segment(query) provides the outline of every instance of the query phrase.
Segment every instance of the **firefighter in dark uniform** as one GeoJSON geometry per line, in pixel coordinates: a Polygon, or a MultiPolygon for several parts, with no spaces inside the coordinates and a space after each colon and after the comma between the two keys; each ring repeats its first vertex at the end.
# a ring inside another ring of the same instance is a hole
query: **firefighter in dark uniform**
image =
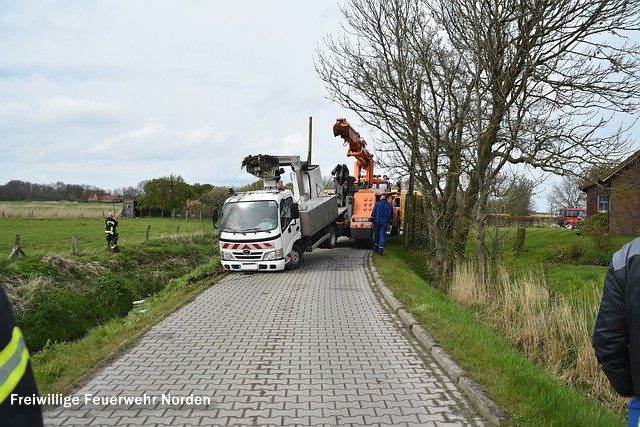
{"type": "Polygon", "coordinates": [[[108,245],[110,251],[114,253],[119,252],[118,241],[118,236],[117,231],[118,221],[114,217],[112,212],[109,212],[107,217],[105,221],[105,232],[106,238],[108,245]]]}
{"type": "Polygon", "coordinates": [[[41,407],[35,401],[38,392],[23,335],[17,326],[9,303],[3,288],[0,285],[0,425],[10,427],[18,426],[41,427],[43,423],[41,407]],[[20,399],[22,397],[29,398],[28,403],[20,399]]]}

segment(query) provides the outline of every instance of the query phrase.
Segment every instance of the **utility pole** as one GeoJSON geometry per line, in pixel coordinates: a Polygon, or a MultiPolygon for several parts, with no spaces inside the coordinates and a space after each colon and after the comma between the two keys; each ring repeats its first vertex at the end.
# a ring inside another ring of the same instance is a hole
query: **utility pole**
{"type": "Polygon", "coordinates": [[[307,165],[309,166],[311,165],[312,153],[312,118],[310,115],[308,125],[308,150],[307,165]]]}

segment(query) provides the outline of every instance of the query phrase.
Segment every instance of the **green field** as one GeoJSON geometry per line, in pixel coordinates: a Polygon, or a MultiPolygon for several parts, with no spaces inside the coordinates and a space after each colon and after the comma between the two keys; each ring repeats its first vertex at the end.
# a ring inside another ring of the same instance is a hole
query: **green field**
{"type": "MultiPolygon", "coordinates": [[[[525,273],[531,271],[543,271],[552,290],[558,294],[568,297],[581,293],[593,284],[601,288],[611,255],[626,243],[632,240],[635,236],[609,236],[609,248],[605,251],[600,250],[595,244],[593,236],[581,235],[574,230],[568,230],[560,228],[527,228],[524,251],[517,252],[512,249],[515,241],[515,229],[499,229],[500,251],[499,264],[507,268],[512,274],[525,273]]],[[[474,238],[469,238],[468,252],[471,257],[475,256],[474,238]]],[[[487,246],[492,246],[492,236],[488,236],[487,246]]]]}
{"type": "MultiPolygon", "coordinates": [[[[72,236],[76,236],[76,254],[80,255],[96,253],[106,249],[103,218],[0,218],[0,258],[5,258],[10,255],[15,244],[16,235],[20,235],[20,246],[28,256],[55,254],[72,255],[72,236]]],[[[214,231],[212,222],[195,220],[150,218],[120,218],[118,229],[120,250],[126,251],[127,245],[145,240],[149,229],[149,239],[208,233],[214,231]]]]}
{"type": "Polygon", "coordinates": [[[81,203],[61,201],[57,202],[5,201],[0,201],[0,218],[100,218],[104,218],[108,212],[120,213],[123,207],[123,203],[85,202],[81,203]]]}

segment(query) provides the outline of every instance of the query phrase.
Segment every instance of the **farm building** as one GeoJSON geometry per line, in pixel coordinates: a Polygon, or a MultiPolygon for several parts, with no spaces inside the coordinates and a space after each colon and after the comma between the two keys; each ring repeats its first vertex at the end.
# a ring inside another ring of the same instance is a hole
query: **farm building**
{"type": "Polygon", "coordinates": [[[106,202],[113,203],[117,203],[122,202],[121,197],[103,193],[95,193],[89,197],[88,201],[106,202]]]}
{"type": "Polygon", "coordinates": [[[131,218],[135,217],[135,211],[136,207],[134,198],[130,200],[125,200],[123,203],[123,211],[122,216],[131,218]]]}
{"type": "Polygon", "coordinates": [[[608,214],[609,233],[620,235],[637,235],[640,229],[640,149],[628,158],[602,176],[595,181],[584,184],[579,188],[587,194],[586,208],[588,217],[598,213],[604,213],[608,214]]]}

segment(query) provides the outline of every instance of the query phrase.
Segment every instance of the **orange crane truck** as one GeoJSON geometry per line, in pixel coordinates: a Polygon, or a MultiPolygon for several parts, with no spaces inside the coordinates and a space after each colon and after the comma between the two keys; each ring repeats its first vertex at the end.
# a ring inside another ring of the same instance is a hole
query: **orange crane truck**
{"type": "Polygon", "coordinates": [[[344,212],[337,223],[336,231],[339,235],[348,237],[354,240],[358,247],[371,247],[373,242],[373,224],[370,219],[377,197],[383,194],[391,196],[394,209],[394,217],[389,226],[391,235],[398,235],[400,228],[400,208],[393,200],[399,193],[392,191],[391,184],[387,176],[374,175],[374,167],[373,154],[369,152],[366,146],[366,142],[354,128],[349,124],[345,118],[338,118],[333,127],[334,136],[340,136],[344,141],[344,145],[348,146],[347,157],[355,157],[354,172],[352,177],[346,165],[340,164],[335,167],[332,172],[336,186],[336,193],[339,207],[345,208],[344,212]]]}

